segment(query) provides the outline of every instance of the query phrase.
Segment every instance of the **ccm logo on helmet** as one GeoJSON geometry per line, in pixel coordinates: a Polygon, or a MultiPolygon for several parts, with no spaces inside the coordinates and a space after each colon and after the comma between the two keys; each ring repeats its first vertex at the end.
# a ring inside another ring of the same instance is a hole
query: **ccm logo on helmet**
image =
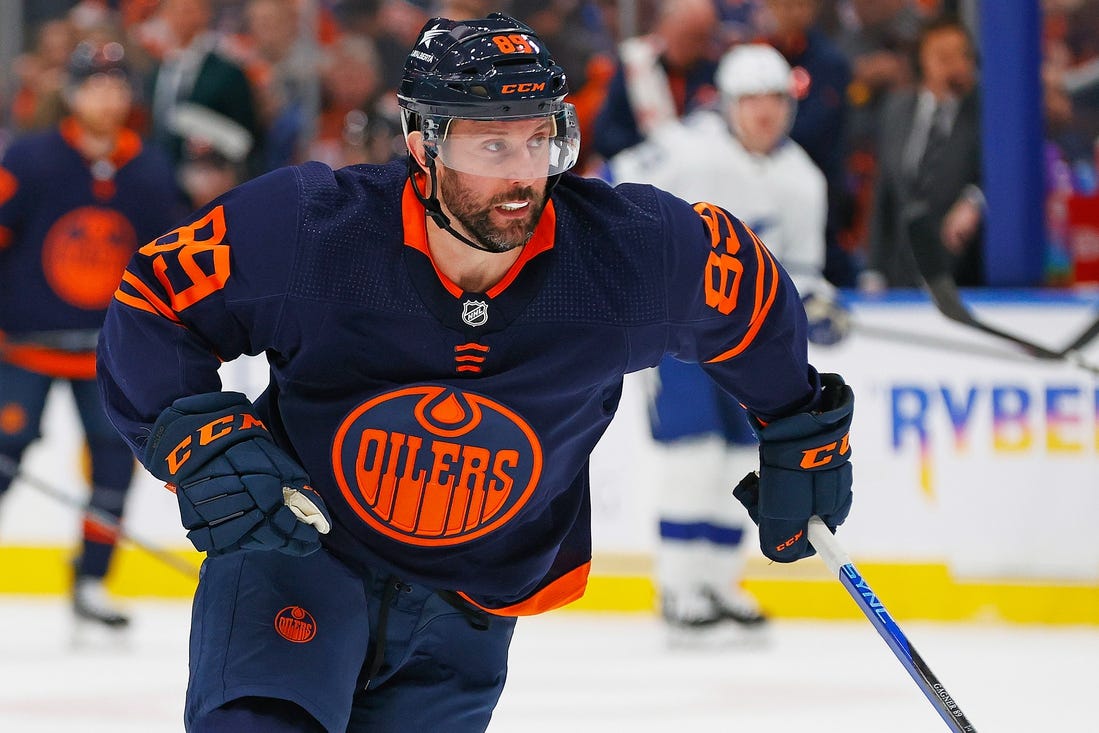
{"type": "Polygon", "coordinates": [[[205,446],[236,431],[250,430],[257,428],[266,432],[266,428],[262,421],[252,415],[243,413],[234,415],[227,415],[216,419],[202,426],[196,431],[179,442],[167,456],[165,460],[170,473],[174,475],[191,458],[191,452],[190,448],[196,439],[199,446],[205,446]]]}
{"type": "Polygon", "coordinates": [[[501,87],[501,94],[526,93],[545,90],[545,82],[533,83],[529,83],[510,84],[506,84],[501,87]]]}
{"type": "Polygon", "coordinates": [[[844,435],[840,441],[832,442],[822,446],[803,451],[803,456],[799,466],[807,470],[824,467],[831,463],[836,456],[843,456],[849,453],[849,433],[844,435]]]}

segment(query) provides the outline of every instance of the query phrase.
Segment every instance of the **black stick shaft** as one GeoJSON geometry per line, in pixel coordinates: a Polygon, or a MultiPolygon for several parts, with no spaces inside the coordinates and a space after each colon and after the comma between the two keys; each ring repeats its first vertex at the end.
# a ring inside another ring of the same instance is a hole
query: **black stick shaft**
{"type": "Polygon", "coordinates": [[[955,284],[949,275],[943,275],[926,281],[931,298],[937,309],[947,318],[1016,344],[1033,357],[1046,360],[1067,360],[1080,367],[1095,374],[1099,374],[1099,367],[1081,359],[1075,351],[1099,334],[1099,321],[1088,328],[1067,347],[1059,352],[1014,334],[990,325],[976,318],[969,310],[962,301],[955,284]]]}

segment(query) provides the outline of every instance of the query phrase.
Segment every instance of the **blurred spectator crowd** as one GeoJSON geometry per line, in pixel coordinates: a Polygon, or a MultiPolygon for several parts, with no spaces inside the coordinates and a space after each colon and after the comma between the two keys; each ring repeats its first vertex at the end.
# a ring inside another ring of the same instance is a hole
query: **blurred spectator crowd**
{"type": "MultiPolygon", "coordinates": [[[[948,13],[969,27],[975,19],[975,1],[925,0],[628,0],[531,0],[40,0],[22,3],[23,47],[0,101],[2,141],[56,124],[64,115],[62,96],[67,60],[80,40],[124,45],[136,100],[131,127],[169,152],[183,190],[197,207],[235,184],[276,167],[316,159],[335,167],[358,163],[383,163],[404,154],[394,93],[405,57],[422,24],[431,16],[478,17],[499,9],[525,21],[540,34],[566,71],[585,139],[579,173],[596,175],[609,157],[643,140],[662,113],[681,115],[716,102],[713,74],[723,53],[740,42],[767,42],[779,50],[800,75],[798,111],[791,134],[824,173],[828,183],[828,279],[838,286],[892,287],[909,283],[862,278],[873,250],[884,192],[879,180],[889,165],[881,140],[888,139],[892,99],[921,85],[920,36],[931,21],[948,13]],[[629,102],[631,75],[624,72],[639,54],[637,38],[653,39],[667,76],[674,111],[659,99],[643,109],[629,102]]],[[[1043,0],[1042,73],[1046,127],[1047,226],[1054,251],[1072,198],[1096,193],[1096,139],[1099,134],[1099,0],[1043,0]]],[[[962,185],[972,209],[958,214],[946,206],[943,236],[970,236],[983,201],[970,180],[962,185]]],[[[1053,284],[1065,283],[1064,263],[1052,255],[1045,280],[1053,284]]],[[[922,145],[935,135],[930,106],[922,145]]],[[[950,112],[953,125],[966,118],[964,107],[950,112]]],[[[971,52],[975,77],[979,53],[971,52]]]]}

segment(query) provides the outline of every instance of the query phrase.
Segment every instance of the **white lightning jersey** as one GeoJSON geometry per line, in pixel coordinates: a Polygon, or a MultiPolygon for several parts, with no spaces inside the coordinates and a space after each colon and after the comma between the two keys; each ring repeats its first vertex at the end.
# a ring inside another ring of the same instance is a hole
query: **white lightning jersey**
{"type": "Polygon", "coordinates": [[[822,277],[825,255],[825,223],[827,212],[826,182],[823,175],[800,146],[787,138],[769,155],[750,154],[729,130],[721,116],[713,112],[698,112],[677,123],[663,125],[641,144],[617,154],[607,165],[613,183],[633,182],[653,184],[691,203],[706,201],[725,208],[748,225],[784,265],[802,296],[813,293],[830,298],[834,290],[822,277]]]}

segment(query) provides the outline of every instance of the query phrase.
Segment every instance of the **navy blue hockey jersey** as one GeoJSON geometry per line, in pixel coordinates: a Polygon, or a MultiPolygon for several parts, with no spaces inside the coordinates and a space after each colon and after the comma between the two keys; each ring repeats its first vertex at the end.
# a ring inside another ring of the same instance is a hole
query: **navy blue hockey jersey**
{"type": "Polygon", "coordinates": [[[180,396],[219,390],[218,364],[243,354],[267,354],[271,382],[256,408],[277,441],[302,463],[332,513],[334,528],[323,540],[328,550],[350,563],[380,567],[410,581],[456,591],[497,614],[526,614],[559,606],[582,595],[591,558],[588,457],[616,410],[625,373],[656,365],[666,353],[696,362],[763,420],[807,408],[817,399],[816,376],[807,362],[804,314],[791,281],[757,238],[729,213],[707,204],[691,205],[646,185],[617,187],[567,174],[556,188],[531,241],[503,280],[484,293],[464,292],[435,269],[427,243],[425,212],[407,183],[404,163],[341,169],[314,163],[283,169],[247,183],[198,212],[192,222],[144,246],[131,262],[108,313],[99,351],[100,379],[109,415],[140,456],[151,425],[163,409],[180,396]]]}
{"type": "Polygon", "coordinates": [[[125,266],[139,246],[171,226],[184,212],[169,163],[158,151],[144,148],[136,133],[123,129],[110,159],[93,163],[84,159],[76,147],[81,128],[69,118],[56,129],[19,139],[8,150],[0,167],[0,358],[28,369],[60,377],[93,378],[95,338],[125,266]]]}

